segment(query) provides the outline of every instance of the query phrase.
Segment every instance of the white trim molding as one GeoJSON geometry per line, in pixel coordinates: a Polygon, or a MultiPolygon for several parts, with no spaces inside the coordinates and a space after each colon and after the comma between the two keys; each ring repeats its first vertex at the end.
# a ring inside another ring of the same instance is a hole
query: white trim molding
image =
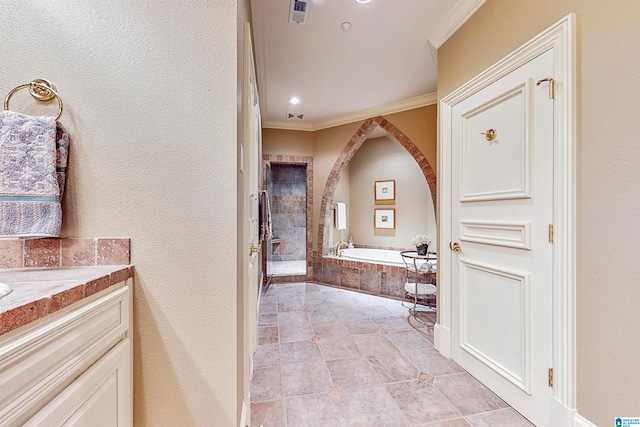
{"type": "Polygon", "coordinates": [[[439,23],[432,33],[429,35],[428,40],[437,50],[487,1],[485,0],[459,0],[452,9],[439,23]]]}
{"type": "MultiPolygon", "coordinates": [[[[562,19],[440,101],[438,129],[438,203],[440,228],[439,237],[440,248],[447,248],[451,239],[452,224],[451,175],[451,132],[452,110],[455,105],[543,53],[550,50],[554,51],[554,79],[556,83],[556,99],[554,111],[554,205],[553,220],[555,228],[555,236],[553,262],[553,321],[552,342],[554,378],[552,419],[550,425],[561,427],[592,426],[588,421],[576,414],[576,378],[575,263],[576,137],[576,53],[575,14],[571,13],[562,19]]],[[[442,250],[439,254],[438,265],[439,301],[439,320],[435,328],[435,347],[444,355],[449,357],[452,353],[451,326],[452,303],[451,298],[451,275],[452,257],[450,251],[442,250]]]]}
{"type": "Polygon", "coordinates": [[[384,105],[356,112],[344,114],[325,119],[314,121],[276,120],[266,120],[263,124],[263,128],[290,130],[313,131],[339,126],[345,124],[367,119],[373,117],[397,113],[430,105],[437,104],[437,93],[428,94],[389,103],[384,105]]]}
{"type": "Polygon", "coordinates": [[[585,418],[578,414],[576,414],[574,421],[574,427],[598,427],[598,426],[585,418]]]}

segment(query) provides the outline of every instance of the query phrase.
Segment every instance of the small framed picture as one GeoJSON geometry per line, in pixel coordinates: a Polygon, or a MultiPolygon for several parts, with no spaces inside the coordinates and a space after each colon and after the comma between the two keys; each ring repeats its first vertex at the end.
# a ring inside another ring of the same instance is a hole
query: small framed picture
{"type": "Polygon", "coordinates": [[[374,188],[375,204],[382,205],[391,205],[395,204],[395,180],[387,180],[383,181],[375,181],[374,188]]]}
{"type": "Polygon", "coordinates": [[[396,222],[395,209],[374,209],[374,229],[396,229],[396,222]]]}

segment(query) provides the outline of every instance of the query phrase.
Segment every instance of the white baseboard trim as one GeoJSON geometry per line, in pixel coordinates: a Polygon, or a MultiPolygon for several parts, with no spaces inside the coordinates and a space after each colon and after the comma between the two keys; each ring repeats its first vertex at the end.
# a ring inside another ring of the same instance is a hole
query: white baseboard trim
{"type": "Polygon", "coordinates": [[[551,426],[557,426],[574,427],[574,422],[576,411],[571,409],[563,404],[555,397],[551,397],[551,405],[550,409],[551,421],[551,426]]]}
{"type": "MultiPolygon", "coordinates": [[[[579,414],[576,413],[574,420],[574,427],[598,427],[597,425],[591,422],[579,414]]],[[[612,423],[613,425],[613,421],[612,419],[612,423]]]]}
{"type": "Polygon", "coordinates": [[[442,355],[449,358],[451,357],[451,329],[444,327],[440,324],[436,323],[434,327],[434,346],[440,353],[442,355]]]}
{"type": "Polygon", "coordinates": [[[249,398],[247,396],[242,403],[242,406],[241,415],[239,427],[245,427],[249,425],[249,420],[247,419],[248,407],[247,403],[249,398]]]}

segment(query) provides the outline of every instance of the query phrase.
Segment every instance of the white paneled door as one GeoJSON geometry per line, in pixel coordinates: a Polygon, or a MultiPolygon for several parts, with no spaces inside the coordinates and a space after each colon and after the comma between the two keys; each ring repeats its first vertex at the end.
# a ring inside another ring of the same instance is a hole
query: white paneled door
{"type": "Polygon", "coordinates": [[[551,390],[547,373],[552,366],[552,267],[553,245],[550,234],[553,212],[553,193],[554,101],[551,97],[553,81],[545,80],[553,77],[554,63],[553,51],[549,50],[495,82],[455,105],[452,111],[452,231],[452,352],[453,359],[539,427],[550,426],[551,390]]]}

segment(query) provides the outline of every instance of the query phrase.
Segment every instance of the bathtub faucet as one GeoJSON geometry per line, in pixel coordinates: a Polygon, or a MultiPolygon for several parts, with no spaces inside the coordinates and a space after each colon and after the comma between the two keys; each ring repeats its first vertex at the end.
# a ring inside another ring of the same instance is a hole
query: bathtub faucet
{"type": "Polygon", "coordinates": [[[340,250],[341,245],[347,245],[347,242],[343,241],[342,241],[336,246],[335,255],[335,256],[340,257],[342,253],[340,250]]]}

